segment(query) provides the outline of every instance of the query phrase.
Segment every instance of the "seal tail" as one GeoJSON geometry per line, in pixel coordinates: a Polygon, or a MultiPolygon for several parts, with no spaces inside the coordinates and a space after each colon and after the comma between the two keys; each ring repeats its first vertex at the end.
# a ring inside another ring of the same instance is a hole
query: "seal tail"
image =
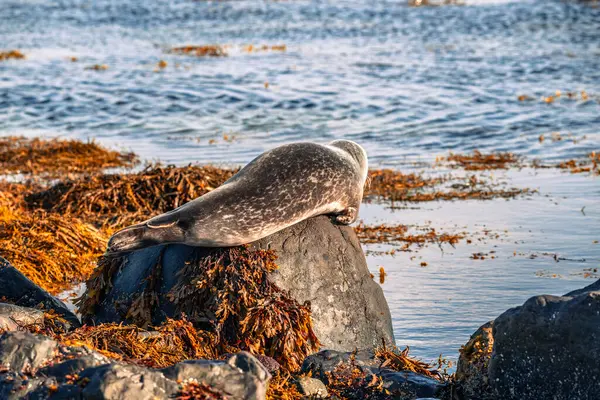
{"type": "Polygon", "coordinates": [[[125,228],[115,233],[110,239],[108,243],[108,252],[114,253],[131,251],[153,246],[168,243],[184,242],[184,234],[183,230],[176,226],[162,226],[154,227],[146,223],[142,223],[125,228]]]}

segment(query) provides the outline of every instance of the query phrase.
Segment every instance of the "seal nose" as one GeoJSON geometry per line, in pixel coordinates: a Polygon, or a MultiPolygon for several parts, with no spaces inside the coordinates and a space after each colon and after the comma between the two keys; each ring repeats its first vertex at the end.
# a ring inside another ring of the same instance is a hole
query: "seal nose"
{"type": "Polygon", "coordinates": [[[134,250],[140,247],[141,242],[144,237],[145,230],[149,229],[144,226],[132,226],[117,232],[110,238],[106,249],[110,252],[121,252],[125,251],[134,250]]]}

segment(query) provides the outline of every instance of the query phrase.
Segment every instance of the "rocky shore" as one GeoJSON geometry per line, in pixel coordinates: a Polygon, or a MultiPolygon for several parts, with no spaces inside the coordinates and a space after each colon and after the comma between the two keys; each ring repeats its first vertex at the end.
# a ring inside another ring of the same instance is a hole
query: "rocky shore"
{"type": "Polygon", "coordinates": [[[126,255],[99,268],[80,301],[86,326],[81,326],[77,317],[60,301],[38,287],[2,258],[0,269],[0,397],[8,399],[33,398],[127,399],[132,396],[141,399],[170,398],[191,399],[338,398],[404,399],[430,398],[453,399],[591,399],[599,391],[597,362],[600,319],[600,282],[562,296],[536,296],[481,327],[463,347],[456,375],[449,377],[395,349],[388,307],[381,290],[370,277],[358,239],[351,228],[333,225],[326,216],[305,221],[233,253],[229,250],[196,249],[178,245],[150,248],[126,255]],[[270,292],[247,292],[237,285],[238,298],[229,299],[243,305],[236,308],[218,295],[234,296],[222,287],[211,295],[200,297],[193,289],[201,288],[202,274],[217,275],[229,283],[240,271],[189,268],[190,263],[243,267],[260,261],[250,255],[265,255],[275,253],[278,268],[265,267],[268,280],[254,282],[259,285],[274,285],[270,292]],[[179,349],[196,348],[196,354],[214,357],[190,357],[190,351],[161,363],[160,358],[132,357],[129,347],[151,341],[173,351],[175,337],[182,339],[182,327],[188,330],[179,349]],[[102,337],[101,331],[117,326],[137,326],[145,328],[130,328],[127,339],[111,341],[105,337],[96,342],[87,340],[90,336],[102,337]],[[273,300],[287,304],[287,309],[260,307],[273,300]],[[260,309],[250,332],[245,325],[255,309],[260,309]],[[241,313],[244,318],[222,317],[224,305],[232,314],[241,313]],[[284,324],[272,323],[278,316],[287,318],[284,324]],[[173,325],[173,319],[187,319],[184,325],[173,325]],[[268,293],[270,298],[243,299],[268,293]],[[99,276],[104,278],[103,286],[98,286],[99,276]],[[310,314],[306,320],[300,311],[310,314]]]}
{"type": "MultiPolygon", "coordinates": [[[[31,178],[20,182],[0,182],[0,266],[0,399],[126,399],[130,398],[233,399],[366,398],[371,399],[593,399],[598,391],[597,371],[600,282],[562,296],[536,296],[482,326],[461,349],[457,373],[449,375],[442,364],[434,366],[411,357],[407,349],[396,349],[389,308],[382,290],[369,272],[361,243],[400,242],[404,250],[430,243],[454,245],[468,238],[429,230],[411,236],[406,226],[338,226],[325,216],[309,219],[254,243],[229,249],[206,249],[177,245],[158,246],[115,256],[103,254],[107,239],[113,230],[174,208],[217,187],[236,171],[205,167],[149,166],[138,172],[103,174],[103,168],[130,167],[138,160],[133,154],[106,151],[92,142],[27,140],[19,137],[0,140],[0,165],[4,174],[23,174],[31,178]],[[77,301],[77,316],[54,295],[80,281],[86,281],[86,291],[77,301]],[[22,153],[30,160],[23,169],[22,153]]],[[[493,188],[478,178],[426,177],[389,170],[372,170],[366,199],[418,202],[444,200],[511,198],[529,193],[528,189],[493,188]]],[[[443,161],[467,170],[504,169],[519,161],[506,155],[475,154],[471,156],[452,156],[443,161]]],[[[594,152],[589,170],[598,170],[594,152]]]]}

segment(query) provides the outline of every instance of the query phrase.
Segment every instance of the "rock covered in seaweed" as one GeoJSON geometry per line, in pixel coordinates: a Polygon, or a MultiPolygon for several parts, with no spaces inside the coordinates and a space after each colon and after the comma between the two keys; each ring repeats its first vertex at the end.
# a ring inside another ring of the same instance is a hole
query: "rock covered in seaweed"
{"type": "MultiPolygon", "coordinates": [[[[532,297],[521,306],[508,310],[493,321],[492,337],[486,335],[486,343],[493,342],[493,352],[486,351],[481,357],[467,357],[465,350],[477,335],[464,347],[459,362],[457,377],[466,398],[505,399],[537,399],[546,398],[559,400],[576,399],[596,399],[600,390],[600,382],[597,378],[600,374],[600,291],[600,281],[587,287],[561,296],[544,295],[532,297]],[[466,371],[481,371],[481,376],[463,373],[466,371]]],[[[486,324],[478,332],[490,326],[486,324]]]]}
{"type": "Polygon", "coordinates": [[[217,399],[224,398],[240,400],[246,399],[255,400],[264,399],[271,376],[255,357],[244,352],[233,355],[228,361],[194,360],[182,362],[161,370],[147,368],[137,365],[112,361],[100,354],[83,347],[65,346],[47,337],[26,332],[7,332],[0,335],[0,398],[8,400],[26,398],[44,399],[49,398],[71,398],[125,400],[135,399],[182,398],[192,392],[200,397],[209,392],[217,399]]]}
{"type": "Polygon", "coordinates": [[[381,289],[371,278],[359,241],[351,227],[333,225],[328,217],[322,216],[304,221],[245,247],[222,249],[195,248],[183,245],[157,246],[133,252],[118,258],[103,259],[88,284],[88,290],[80,303],[81,312],[89,322],[133,322],[143,326],[158,325],[168,317],[179,318],[183,313],[198,326],[216,332],[224,342],[273,357],[285,367],[295,371],[306,356],[318,350],[319,340],[326,347],[342,350],[374,347],[384,341],[391,345],[394,341],[389,310],[381,289]]]}
{"type": "MultiPolygon", "coordinates": [[[[329,350],[324,350],[306,358],[302,366],[302,372],[322,380],[341,398],[355,398],[412,400],[418,398],[429,398],[438,395],[445,386],[424,368],[418,368],[419,373],[408,370],[401,371],[384,367],[387,365],[392,366],[393,362],[390,358],[386,358],[387,354],[378,355],[373,351],[365,350],[350,352],[341,352],[329,350]],[[433,376],[426,376],[422,372],[426,372],[433,376]]],[[[393,358],[403,353],[391,353],[393,358]]],[[[406,362],[412,363],[416,361],[406,358],[406,362]]]]}

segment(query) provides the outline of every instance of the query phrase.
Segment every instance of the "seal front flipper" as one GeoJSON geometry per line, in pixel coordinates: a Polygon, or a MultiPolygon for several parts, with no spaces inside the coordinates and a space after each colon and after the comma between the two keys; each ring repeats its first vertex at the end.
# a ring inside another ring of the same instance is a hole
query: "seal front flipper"
{"type": "Polygon", "coordinates": [[[358,209],[354,207],[349,207],[343,211],[335,216],[334,218],[336,223],[346,225],[348,225],[356,221],[356,220],[358,216],[358,209]]]}

